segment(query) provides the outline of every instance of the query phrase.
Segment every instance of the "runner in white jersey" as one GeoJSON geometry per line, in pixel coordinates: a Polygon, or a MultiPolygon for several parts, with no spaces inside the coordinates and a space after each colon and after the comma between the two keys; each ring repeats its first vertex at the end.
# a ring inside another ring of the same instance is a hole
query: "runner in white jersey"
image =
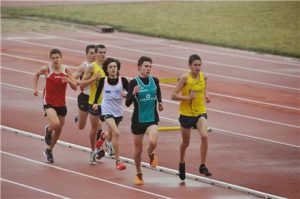
{"type": "MultiPolygon", "coordinates": [[[[78,115],[75,116],[75,121],[79,130],[81,130],[85,128],[88,115],[89,105],[88,106],[89,94],[89,86],[87,86],[83,88],[78,96],[77,100],[78,104],[78,115]]],[[[81,62],[83,63],[79,66],[74,74],[74,79],[77,80],[77,84],[79,84],[79,82],[82,78],[84,73],[91,63],[95,61],[95,45],[88,45],[86,48],[86,55],[87,61],[81,62]]]]}
{"type": "Polygon", "coordinates": [[[105,138],[112,137],[112,144],[114,152],[116,163],[116,169],[121,170],[126,169],[126,165],[120,161],[119,139],[120,135],[119,131],[118,126],[121,121],[123,117],[124,109],[123,105],[123,101],[126,96],[126,92],[128,87],[128,80],[124,77],[119,77],[119,72],[121,65],[118,59],[111,58],[107,58],[103,63],[103,69],[107,77],[101,78],[99,81],[96,92],[94,102],[93,109],[98,110],[98,104],[97,102],[102,92],[101,115],[101,120],[107,124],[109,131],[105,136],[103,132],[97,142],[101,146],[105,138]]]}

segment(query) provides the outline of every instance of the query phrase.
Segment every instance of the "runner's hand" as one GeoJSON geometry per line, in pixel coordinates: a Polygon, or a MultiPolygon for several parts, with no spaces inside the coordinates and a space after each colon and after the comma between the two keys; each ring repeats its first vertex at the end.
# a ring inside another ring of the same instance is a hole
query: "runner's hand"
{"type": "Polygon", "coordinates": [[[211,102],[211,98],[208,96],[205,97],[206,103],[210,103],[211,102]]]}
{"type": "Polygon", "coordinates": [[[133,90],[133,95],[136,95],[139,91],[139,87],[140,86],[136,85],[133,90]]]}
{"type": "Polygon", "coordinates": [[[33,95],[36,96],[38,96],[38,90],[36,89],[34,89],[33,95]]]}
{"type": "Polygon", "coordinates": [[[92,108],[94,111],[98,110],[98,104],[93,104],[92,108]]]}

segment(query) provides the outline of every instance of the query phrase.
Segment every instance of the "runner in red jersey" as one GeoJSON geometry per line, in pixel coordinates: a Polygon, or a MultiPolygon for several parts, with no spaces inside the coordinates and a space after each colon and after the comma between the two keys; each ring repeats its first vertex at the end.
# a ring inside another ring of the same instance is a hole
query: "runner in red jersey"
{"type": "Polygon", "coordinates": [[[35,73],[34,78],[34,95],[38,97],[37,83],[38,85],[39,77],[40,75],[44,75],[46,79],[46,83],[43,95],[43,102],[45,113],[49,121],[49,124],[45,126],[45,141],[48,146],[44,153],[47,162],[52,163],[54,162],[52,151],[62,131],[63,126],[65,122],[65,117],[67,113],[66,102],[66,91],[68,82],[73,90],[77,89],[76,83],[73,78],[71,70],[67,67],[61,64],[62,60],[62,55],[60,50],[56,49],[52,49],[50,52],[50,57],[52,64],[45,66],[41,68],[35,73]]]}

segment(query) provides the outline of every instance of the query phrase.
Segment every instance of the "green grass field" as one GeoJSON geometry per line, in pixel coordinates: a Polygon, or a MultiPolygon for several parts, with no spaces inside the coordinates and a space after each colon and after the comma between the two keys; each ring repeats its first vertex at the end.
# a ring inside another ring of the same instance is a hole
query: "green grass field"
{"type": "Polygon", "coordinates": [[[179,2],[141,3],[111,4],[61,6],[41,7],[1,7],[2,14],[6,14],[22,16],[33,16],[79,23],[81,24],[96,25],[103,24],[110,25],[120,31],[135,33],[152,36],[180,40],[196,42],[221,46],[287,56],[300,58],[300,2],[280,1],[270,1],[266,2],[258,1],[244,1],[240,2],[236,1],[216,1],[212,2],[205,1],[201,2],[179,2]]]}

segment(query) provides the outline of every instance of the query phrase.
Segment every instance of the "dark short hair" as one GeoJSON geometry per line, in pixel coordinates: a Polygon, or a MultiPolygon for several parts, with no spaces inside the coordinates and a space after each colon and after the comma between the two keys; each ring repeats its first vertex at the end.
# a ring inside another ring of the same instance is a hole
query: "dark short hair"
{"type": "Polygon", "coordinates": [[[152,63],[152,59],[151,58],[146,56],[143,56],[139,58],[137,65],[140,66],[146,61],[150,61],[148,62],[152,63]]]}
{"type": "Polygon", "coordinates": [[[90,49],[95,49],[96,46],[94,45],[88,45],[86,48],[86,53],[87,55],[90,49]]]}
{"type": "Polygon", "coordinates": [[[202,64],[202,61],[199,55],[195,54],[194,54],[190,56],[189,59],[189,65],[190,65],[196,60],[200,60],[202,64]]]}
{"type": "Polygon", "coordinates": [[[119,77],[119,73],[121,66],[121,64],[119,60],[114,58],[109,57],[105,59],[102,65],[102,68],[106,75],[107,77],[108,75],[108,71],[107,73],[108,66],[110,63],[115,62],[117,64],[117,68],[118,70],[117,74],[119,77]]]}
{"type": "Polygon", "coordinates": [[[96,45],[95,50],[96,54],[98,51],[98,49],[106,49],[106,47],[104,45],[100,44],[98,45],[96,45]]]}
{"type": "Polygon", "coordinates": [[[51,55],[55,54],[59,54],[61,58],[62,56],[62,54],[60,50],[58,49],[52,49],[50,52],[50,58],[51,56],[51,55]]]}

